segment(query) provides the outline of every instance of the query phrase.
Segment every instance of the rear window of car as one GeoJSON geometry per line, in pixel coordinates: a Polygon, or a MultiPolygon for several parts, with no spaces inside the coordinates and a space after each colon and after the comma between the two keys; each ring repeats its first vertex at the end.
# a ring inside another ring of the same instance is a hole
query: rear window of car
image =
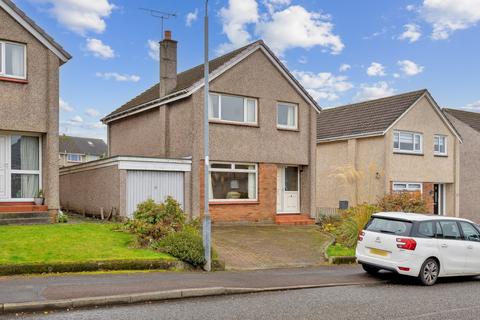
{"type": "Polygon", "coordinates": [[[373,217],[367,225],[365,230],[369,231],[382,233],[403,236],[409,236],[412,228],[412,222],[400,220],[391,219],[382,217],[383,218],[377,217],[373,217]]]}

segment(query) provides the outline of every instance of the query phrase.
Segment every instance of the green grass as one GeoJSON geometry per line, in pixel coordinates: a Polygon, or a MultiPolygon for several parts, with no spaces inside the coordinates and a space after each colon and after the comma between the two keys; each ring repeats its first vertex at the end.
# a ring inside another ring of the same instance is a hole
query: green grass
{"type": "Polygon", "coordinates": [[[61,224],[26,226],[0,226],[0,265],[42,263],[53,263],[86,262],[120,260],[131,260],[174,259],[169,255],[146,249],[131,248],[134,239],[133,235],[115,230],[119,225],[115,224],[81,223],[79,224],[61,224]]]}
{"type": "Polygon", "coordinates": [[[336,245],[332,245],[327,248],[327,254],[329,257],[338,256],[355,256],[355,248],[349,248],[344,246],[340,244],[334,244],[336,245]]]}

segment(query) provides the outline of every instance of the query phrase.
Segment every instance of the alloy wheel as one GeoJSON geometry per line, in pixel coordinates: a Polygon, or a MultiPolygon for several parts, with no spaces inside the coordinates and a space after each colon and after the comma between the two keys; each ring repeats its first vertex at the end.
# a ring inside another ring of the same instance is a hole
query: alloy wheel
{"type": "Polygon", "coordinates": [[[436,262],[432,260],[429,260],[425,265],[423,269],[423,277],[427,285],[431,285],[435,283],[438,277],[438,266],[436,262]]]}

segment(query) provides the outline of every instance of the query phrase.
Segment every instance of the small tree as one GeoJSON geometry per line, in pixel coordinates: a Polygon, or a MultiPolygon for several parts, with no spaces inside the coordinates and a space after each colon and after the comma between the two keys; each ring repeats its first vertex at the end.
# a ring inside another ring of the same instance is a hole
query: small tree
{"type": "Polygon", "coordinates": [[[385,196],[379,200],[377,205],[381,211],[392,212],[402,212],[423,213],[427,213],[428,211],[425,200],[419,192],[395,192],[385,196]]]}

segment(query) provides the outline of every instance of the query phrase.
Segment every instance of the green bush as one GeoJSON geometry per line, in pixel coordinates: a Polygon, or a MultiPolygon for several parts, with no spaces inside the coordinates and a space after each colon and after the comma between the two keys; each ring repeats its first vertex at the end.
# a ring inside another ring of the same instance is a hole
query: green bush
{"type": "Polygon", "coordinates": [[[68,214],[67,216],[64,212],[60,211],[59,210],[57,217],[57,222],[60,223],[67,223],[68,221],[68,214]]]}
{"type": "Polygon", "coordinates": [[[392,212],[405,212],[420,213],[424,213],[428,212],[425,200],[419,192],[395,192],[387,195],[378,201],[378,206],[381,211],[392,212]]]}
{"type": "Polygon", "coordinates": [[[205,263],[203,243],[202,238],[198,230],[193,227],[188,226],[181,231],[169,233],[162,239],[154,244],[153,247],[160,251],[167,253],[177,258],[194,266],[203,266],[205,263]]]}
{"type": "Polygon", "coordinates": [[[352,248],[356,246],[358,235],[363,229],[370,219],[372,214],[379,211],[378,207],[368,204],[361,204],[361,205],[347,209],[342,214],[344,219],[335,232],[336,236],[336,241],[345,247],[352,248]]]}

